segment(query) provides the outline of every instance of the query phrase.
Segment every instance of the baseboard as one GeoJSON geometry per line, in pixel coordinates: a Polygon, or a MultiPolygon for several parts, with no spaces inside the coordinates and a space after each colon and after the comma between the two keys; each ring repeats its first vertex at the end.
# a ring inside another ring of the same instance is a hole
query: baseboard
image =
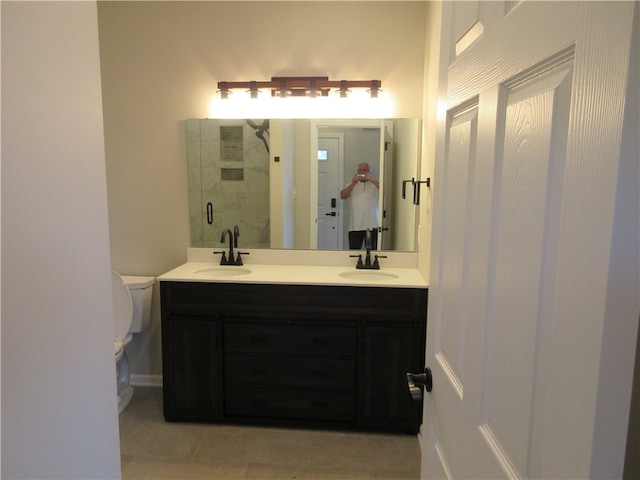
{"type": "Polygon", "coordinates": [[[162,379],[162,375],[135,374],[132,373],[130,376],[130,383],[132,386],[147,387],[162,387],[163,384],[162,379]]]}

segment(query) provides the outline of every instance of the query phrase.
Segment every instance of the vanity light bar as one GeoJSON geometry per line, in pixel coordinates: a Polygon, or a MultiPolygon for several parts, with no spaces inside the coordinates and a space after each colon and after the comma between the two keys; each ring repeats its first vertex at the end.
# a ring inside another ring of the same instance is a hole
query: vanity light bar
{"type": "Polygon", "coordinates": [[[223,99],[227,99],[232,90],[242,89],[250,93],[251,98],[256,98],[263,88],[271,91],[271,96],[284,98],[289,97],[307,97],[328,96],[332,88],[343,98],[347,96],[351,89],[358,88],[366,89],[372,98],[377,98],[381,91],[381,80],[347,80],[333,81],[325,77],[272,77],[270,81],[218,82],[218,91],[223,99]]]}

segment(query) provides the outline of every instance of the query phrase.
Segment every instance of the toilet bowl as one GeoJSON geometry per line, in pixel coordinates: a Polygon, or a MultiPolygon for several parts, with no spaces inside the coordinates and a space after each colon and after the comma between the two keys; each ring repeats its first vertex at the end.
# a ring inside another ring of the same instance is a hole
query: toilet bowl
{"type": "Polygon", "coordinates": [[[150,320],[150,310],[154,277],[122,276],[112,271],[112,292],[114,319],[114,350],[116,366],[116,372],[118,403],[118,410],[120,414],[128,405],[133,397],[134,391],[130,383],[130,374],[126,349],[132,338],[132,334],[142,332],[148,327],[150,320]]]}

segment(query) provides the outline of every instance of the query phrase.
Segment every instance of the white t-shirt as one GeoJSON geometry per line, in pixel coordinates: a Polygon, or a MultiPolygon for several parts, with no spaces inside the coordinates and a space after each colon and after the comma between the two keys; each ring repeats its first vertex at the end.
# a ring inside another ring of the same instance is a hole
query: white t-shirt
{"type": "Polygon", "coordinates": [[[371,182],[358,182],[351,191],[350,197],[350,205],[351,211],[349,227],[350,231],[364,230],[378,227],[378,214],[379,192],[377,187],[371,182]]]}

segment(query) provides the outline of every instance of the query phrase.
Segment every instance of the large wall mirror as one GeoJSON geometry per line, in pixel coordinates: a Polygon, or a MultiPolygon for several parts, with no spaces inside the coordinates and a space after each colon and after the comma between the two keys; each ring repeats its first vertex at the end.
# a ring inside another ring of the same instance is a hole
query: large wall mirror
{"type": "Polygon", "coordinates": [[[419,177],[420,126],[418,119],[379,119],[375,120],[245,119],[191,119],[186,121],[189,177],[191,241],[193,247],[219,247],[221,232],[237,225],[240,231],[239,248],[265,248],[347,250],[350,209],[350,200],[340,200],[340,190],[351,181],[360,163],[369,163],[372,178],[379,180],[377,219],[380,250],[415,251],[417,224],[417,209],[410,192],[403,199],[402,182],[419,177]]]}

